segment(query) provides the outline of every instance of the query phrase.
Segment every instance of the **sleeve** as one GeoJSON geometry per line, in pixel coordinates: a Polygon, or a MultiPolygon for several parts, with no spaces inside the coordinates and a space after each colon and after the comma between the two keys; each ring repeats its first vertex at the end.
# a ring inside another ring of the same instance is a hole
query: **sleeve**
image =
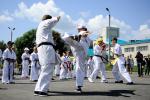
{"type": "Polygon", "coordinates": [[[121,47],[120,46],[116,46],[114,50],[114,53],[120,55],[121,55],[121,47]]]}
{"type": "Polygon", "coordinates": [[[95,45],[94,48],[94,54],[97,55],[101,55],[101,51],[99,47],[97,46],[99,45],[95,45]]]}
{"type": "Polygon", "coordinates": [[[30,60],[33,61],[34,61],[34,55],[32,53],[30,56],[30,60]]]}
{"type": "Polygon", "coordinates": [[[25,54],[23,53],[21,57],[23,61],[25,58],[25,54]]]}
{"type": "Polygon", "coordinates": [[[16,53],[13,51],[14,54],[13,59],[16,60],[16,53]]]}
{"type": "Polygon", "coordinates": [[[69,37],[66,37],[62,39],[69,45],[73,47],[79,47],[78,42],[74,40],[69,37]]]}
{"type": "Polygon", "coordinates": [[[2,57],[4,61],[7,57],[8,59],[8,52],[5,50],[3,53],[2,57]]]}
{"type": "Polygon", "coordinates": [[[52,28],[53,27],[57,24],[58,20],[59,21],[57,17],[53,17],[52,19],[48,19],[47,22],[48,26],[52,28]]]}

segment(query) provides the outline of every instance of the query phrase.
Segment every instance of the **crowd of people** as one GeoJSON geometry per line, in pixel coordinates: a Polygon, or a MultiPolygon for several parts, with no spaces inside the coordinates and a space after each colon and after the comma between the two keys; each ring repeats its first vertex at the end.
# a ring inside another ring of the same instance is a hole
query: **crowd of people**
{"type": "Polygon", "coordinates": [[[145,75],[149,75],[150,69],[150,56],[149,55],[147,56],[142,56],[144,55],[140,52],[137,52],[136,57],[135,57],[137,62],[138,74],[139,77],[143,77],[143,74],[145,68],[145,75]]]}
{"type": "MultiPolygon", "coordinates": [[[[36,82],[36,83],[34,91],[34,95],[43,96],[47,96],[48,94],[49,89],[49,85],[51,85],[51,81],[54,75],[59,77],[59,80],[64,80],[72,78],[76,78],[76,87],[75,91],[80,92],[82,92],[82,88],[84,85],[84,79],[87,78],[89,82],[94,83],[99,73],[100,73],[101,77],[101,82],[103,83],[107,83],[110,81],[107,79],[106,70],[106,62],[109,62],[106,57],[107,45],[103,42],[103,38],[98,38],[95,42],[93,46],[93,49],[94,55],[89,57],[88,54],[88,50],[92,42],[88,36],[90,33],[86,27],[86,26],[82,25],[78,25],[77,30],[78,30],[78,34],[77,35],[69,34],[66,33],[62,38],[70,47],[74,59],[71,58],[70,54],[70,50],[66,51],[64,51],[62,56],[60,58],[60,56],[56,50],[55,52],[55,46],[51,30],[59,21],[61,17],[60,16],[56,17],[53,17],[49,15],[44,15],[37,29],[36,36],[36,47],[33,47],[33,51],[30,55],[29,53],[29,49],[26,47],[24,48],[24,52],[21,57],[22,59],[22,69],[21,78],[24,79],[29,79],[34,82],[36,82]],[[31,66],[30,76],[29,74],[29,66],[31,66]]],[[[122,80],[121,76],[127,81],[127,85],[132,85],[133,83],[129,73],[132,73],[132,69],[134,65],[134,62],[132,56],[128,57],[127,58],[125,62],[125,58],[122,54],[122,50],[121,47],[117,42],[117,38],[113,38],[112,41],[113,50],[110,52],[112,52],[114,56],[113,55],[112,66],[113,64],[112,73],[115,79],[114,83],[123,83],[123,78],[122,80]],[[127,70],[125,66],[125,64],[127,66],[127,70]]],[[[16,55],[13,49],[13,42],[9,41],[7,44],[7,49],[2,53],[0,50],[0,59],[3,60],[3,64],[2,83],[5,84],[9,84],[14,83],[13,76],[13,70],[15,66],[16,59],[16,55]]],[[[142,71],[141,70],[141,65],[144,63],[141,60],[142,55],[138,53],[136,57],[137,59],[138,70],[139,76],[143,75],[142,71]]],[[[149,62],[150,58],[145,58],[146,63],[147,65],[145,74],[149,74],[149,62]]]]}

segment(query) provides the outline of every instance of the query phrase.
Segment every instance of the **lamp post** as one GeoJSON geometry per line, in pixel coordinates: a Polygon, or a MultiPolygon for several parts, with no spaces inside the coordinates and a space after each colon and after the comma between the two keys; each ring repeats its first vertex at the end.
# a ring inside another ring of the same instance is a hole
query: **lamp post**
{"type": "Polygon", "coordinates": [[[106,8],[106,10],[109,14],[109,22],[108,33],[108,37],[109,47],[109,51],[108,58],[110,61],[110,23],[111,17],[109,8],[106,8]]]}
{"type": "Polygon", "coordinates": [[[12,43],[13,31],[16,29],[14,28],[8,27],[8,28],[11,32],[11,41],[12,43]]]}

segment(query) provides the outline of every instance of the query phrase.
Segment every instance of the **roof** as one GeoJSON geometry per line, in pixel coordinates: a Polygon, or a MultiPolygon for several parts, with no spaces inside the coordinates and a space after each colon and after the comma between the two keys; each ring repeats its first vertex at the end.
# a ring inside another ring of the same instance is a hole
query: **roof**
{"type": "Polygon", "coordinates": [[[121,45],[130,45],[139,44],[146,43],[150,43],[150,39],[145,39],[141,40],[132,40],[126,41],[122,40],[118,40],[118,43],[121,45]]]}

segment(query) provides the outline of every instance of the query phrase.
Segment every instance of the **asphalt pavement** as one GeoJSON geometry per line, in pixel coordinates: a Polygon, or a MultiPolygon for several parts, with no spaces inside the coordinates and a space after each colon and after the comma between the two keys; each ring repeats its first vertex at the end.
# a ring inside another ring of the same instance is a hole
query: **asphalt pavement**
{"type": "Polygon", "coordinates": [[[53,80],[51,85],[49,88],[49,96],[45,97],[34,96],[33,91],[34,91],[35,83],[30,81],[28,80],[30,79],[24,80],[23,81],[20,77],[20,75],[16,75],[15,84],[4,84],[0,83],[0,100],[150,100],[150,76],[145,76],[141,78],[137,77],[137,75],[138,74],[134,73],[131,75],[133,82],[134,80],[134,85],[126,85],[126,83],[125,79],[123,84],[117,84],[113,82],[116,80],[114,80],[112,75],[111,72],[107,72],[108,81],[110,82],[106,83],[101,83],[99,78],[94,82],[96,83],[89,83],[87,79],[86,78],[84,82],[83,93],[78,93],[74,91],[75,87],[75,81],[74,79],[64,80],[58,80],[58,78],[54,76],[55,80],[53,80]]]}

